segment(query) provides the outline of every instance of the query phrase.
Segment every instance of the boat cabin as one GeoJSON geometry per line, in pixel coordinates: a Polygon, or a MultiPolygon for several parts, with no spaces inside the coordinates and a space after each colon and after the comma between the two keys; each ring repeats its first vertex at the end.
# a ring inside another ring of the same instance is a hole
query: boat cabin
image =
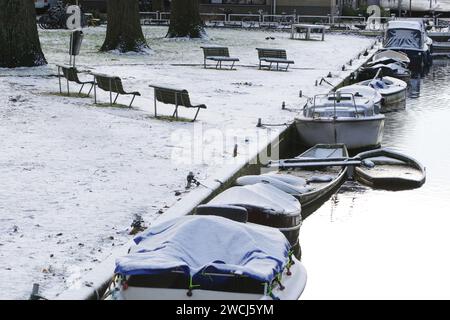
{"type": "Polygon", "coordinates": [[[379,109],[374,103],[374,101],[360,96],[348,93],[344,93],[340,94],[316,95],[305,107],[303,112],[305,117],[312,118],[353,118],[373,116],[379,113],[379,109]]]}

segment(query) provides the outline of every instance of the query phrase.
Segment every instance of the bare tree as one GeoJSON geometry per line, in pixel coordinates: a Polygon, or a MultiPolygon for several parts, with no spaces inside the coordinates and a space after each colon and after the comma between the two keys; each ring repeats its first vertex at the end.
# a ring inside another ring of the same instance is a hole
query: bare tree
{"type": "Polygon", "coordinates": [[[108,15],[107,30],[106,38],[102,47],[101,46],[101,51],[117,50],[121,52],[127,52],[131,51],[138,52],[142,51],[148,47],[141,28],[139,12],[139,0],[108,0],[108,7],[107,11],[108,15]]]}
{"type": "Polygon", "coordinates": [[[204,26],[200,17],[199,6],[199,0],[172,0],[171,5],[171,9],[170,24],[168,32],[167,37],[171,38],[178,37],[202,38],[205,34],[204,26]]]}
{"type": "Polygon", "coordinates": [[[35,7],[33,0],[0,0],[0,67],[6,67],[10,68],[19,67],[29,67],[47,64],[47,62],[42,51],[37,28],[35,7]]]}

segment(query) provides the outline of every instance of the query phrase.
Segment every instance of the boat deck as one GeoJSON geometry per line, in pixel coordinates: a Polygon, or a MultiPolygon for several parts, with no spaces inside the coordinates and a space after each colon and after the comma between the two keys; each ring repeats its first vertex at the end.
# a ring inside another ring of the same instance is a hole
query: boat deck
{"type": "Polygon", "coordinates": [[[342,167],[338,166],[334,166],[332,167],[328,167],[322,170],[316,170],[296,169],[284,170],[277,173],[282,174],[289,174],[297,177],[304,178],[308,182],[307,186],[312,188],[312,191],[320,189],[328,186],[330,182],[337,178],[342,171],[342,167]],[[319,182],[309,181],[316,177],[323,177],[328,176],[333,179],[330,181],[323,182],[319,182]]]}

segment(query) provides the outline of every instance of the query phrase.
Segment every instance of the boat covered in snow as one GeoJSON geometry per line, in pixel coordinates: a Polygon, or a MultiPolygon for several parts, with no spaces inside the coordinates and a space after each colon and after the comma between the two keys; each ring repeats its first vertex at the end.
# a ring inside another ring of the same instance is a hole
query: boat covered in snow
{"type": "Polygon", "coordinates": [[[345,144],[348,149],[355,149],[375,147],[380,145],[384,126],[385,116],[379,113],[379,108],[372,99],[365,97],[359,97],[352,94],[342,94],[338,92],[325,95],[318,95],[308,101],[303,109],[303,113],[295,119],[295,123],[300,140],[303,145],[310,147],[319,144],[345,144]]]}
{"type": "Polygon", "coordinates": [[[247,176],[240,177],[236,180],[236,184],[244,186],[260,183],[264,183],[269,184],[295,197],[301,203],[302,211],[302,217],[305,218],[328,196],[333,192],[346,180],[348,167],[344,166],[313,166],[318,161],[343,161],[349,157],[347,149],[344,145],[317,145],[295,158],[270,162],[270,167],[277,168],[278,170],[259,175],[247,176]]]}
{"type": "Polygon", "coordinates": [[[364,161],[365,165],[361,166],[355,168],[355,175],[358,181],[373,188],[389,190],[398,190],[419,188],[425,183],[426,177],[426,172],[424,166],[414,159],[401,153],[388,149],[377,149],[358,154],[354,159],[359,159],[364,161]]]}
{"type": "Polygon", "coordinates": [[[382,95],[383,99],[383,106],[387,106],[402,103],[406,101],[407,93],[407,83],[399,79],[387,76],[382,77],[363,81],[356,84],[370,87],[376,90],[382,95]]]}
{"type": "Polygon", "coordinates": [[[362,81],[374,78],[378,76],[387,76],[399,79],[408,82],[411,78],[411,73],[409,69],[402,64],[398,62],[393,62],[389,63],[381,63],[373,64],[363,67],[358,71],[358,75],[357,80],[362,81]]]}
{"type": "Polygon", "coordinates": [[[365,98],[374,102],[375,108],[376,110],[378,107],[378,113],[381,109],[384,102],[382,95],[376,90],[375,89],[368,86],[358,85],[359,84],[355,84],[353,85],[345,86],[336,90],[336,93],[345,94],[351,94],[357,97],[365,98]]]}
{"type": "Polygon", "coordinates": [[[276,229],[259,225],[241,223],[217,216],[186,216],[170,220],[150,228],[141,235],[134,239],[135,244],[130,250],[129,254],[116,260],[115,275],[107,295],[108,299],[129,300],[262,300],[280,299],[295,300],[301,296],[306,284],[306,272],[301,263],[290,254],[291,246],[285,237],[276,229]]]}
{"type": "Polygon", "coordinates": [[[272,185],[265,183],[257,183],[252,185],[231,187],[218,195],[205,205],[198,206],[196,210],[196,214],[201,215],[215,215],[219,214],[224,217],[229,217],[237,212],[234,210],[230,210],[229,206],[233,207],[244,208],[247,213],[247,218],[249,223],[262,225],[279,229],[286,237],[293,248],[294,253],[298,257],[302,256],[299,241],[299,235],[302,222],[301,210],[301,206],[299,202],[296,198],[272,185]]]}
{"type": "Polygon", "coordinates": [[[371,60],[368,64],[369,66],[378,64],[382,63],[383,64],[388,64],[398,62],[396,63],[401,63],[404,67],[408,67],[411,61],[408,56],[405,53],[397,51],[389,50],[381,50],[374,55],[371,60]]]}

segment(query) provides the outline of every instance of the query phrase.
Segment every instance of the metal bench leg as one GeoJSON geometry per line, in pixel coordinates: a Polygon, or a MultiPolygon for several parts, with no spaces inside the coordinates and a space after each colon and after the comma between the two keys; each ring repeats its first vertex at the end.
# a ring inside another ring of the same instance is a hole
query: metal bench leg
{"type": "Polygon", "coordinates": [[[231,70],[233,70],[235,63],[235,61],[232,62],[231,70]]]}
{"type": "Polygon", "coordinates": [[[157,102],[156,93],[155,91],[154,98],[154,104],[155,118],[157,118],[157,102]]]}
{"type": "Polygon", "coordinates": [[[133,95],[133,97],[129,106],[129,108],[131,108],[136,96],[137,95],[133,95]]]}
{"type": "Polygon", "coordinates": [[[218,69],[220,61],[217,61],[216,66],[215,68],[218,69]]]}
{"type": "Polygon", "coordinates": [[[269,70],[272,70],[272,62],[270,62],[269,70]]]}
{"type": "Polygon", "coordinates": [[[111,106],[113,105],[112,100],[112,81],[113,80],[109,79],[109,85],[110,101],[110,106],[111,106]]]}
{"type": "Polygon", "coordinates": [[[113,104],[116,104],[117,100],[119,96],[119,92],[116,96],[113,104]]]}
{"type": "Polygon", "coordinates": [[[90,89],[87,95],[90,96],[91,93],[93,88],[94,88],[94,84],[92,84],[90,89]]]}
{"type": "Polygon", "coordinates": [[[96,82],[94,79],[94,104],[97,104],[97,100],[96,89],[96,82]]]}
{"type": "Polygon", "coordinates": [[[206,57],[205,59],[204,57],[204,67],[206,70],[207,66],[206,57]]]}
{"type": "Polygon", "coordinates": [[[194,118],[192,121],[193,122],[195,122],[199,113],[201,108],[198,108],[194,118]]]}
{"type": "Polygon", "coordinates": [[[178,95],[179,94],[175,93],[175,103],[176,107],[174,113],[172,117],[175,117],[176,116],[177,121],[178,119],[178,106],[179,108],[178,101],[178,95]]]}
{"type": "Polygon", "coordinates": [[[59,84],[60,94],[62,94],[62,88],[61,79],[60,68],[58,65],[58,76],[59,84]]]}
{"type": "Polygon", "coordinates": [[[80,95],[84,87],[84,85],[83,83],[79,91],[79,95],[80,95]]]}
{"type": "Polygon", "coordinates": [[[178,121],[178,106],[177,104],[174,112],[172,116],[172,117],[177,119],[178,121]]]}
{"type": "Polygon", "coordinates": [[[68,96],[70,96],[70,89],[69,80],[67,80],[67,88],[68,96]]]}
{"type": "Polygon", "coordinates": [[[259,70],[261,70],[262,64],[261,63],[261,59],[259,62],[259,70]]]}

